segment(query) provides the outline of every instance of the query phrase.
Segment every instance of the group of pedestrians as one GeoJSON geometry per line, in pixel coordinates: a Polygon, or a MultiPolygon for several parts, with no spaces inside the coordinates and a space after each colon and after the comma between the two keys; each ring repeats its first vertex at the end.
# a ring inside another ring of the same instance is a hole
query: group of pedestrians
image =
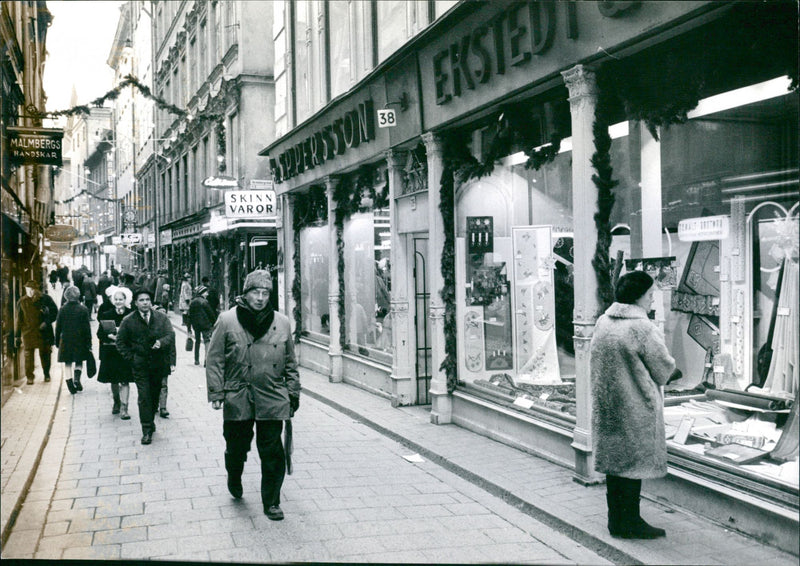
{"type": "MultiPolygon", "coordinates": [[[[188,274],[183,278],[179,306],[187,330],[194,333],[194,364],[200,365],[200,342],[204,345],[208,401],[214,410],[222,409],[222,430],[226,446],[224,455],[228,490],[235,499],[243,497],[242,473],[254,437],[261,462],[260,493],[264,512],[270,520],[281,520],[285,516],[280,507],[280,493],[287,468],[287,453],[281,440],[285,424],[299,408],[300,384],[289,318],[268,306],[273,282],[269,271],[257,270],[247,275],[242,291],[230,309],[218,315],[219,297],[206,278],[192,290],[188,274]]],[[[130,279],[121,278],[118,286],[108,273],[96,285],[103,298],[97,313],[98,326],[96,334],[100,342],[98,382],[110,384],[113,398],[112,413],[129,421],[128,405],[131,382],[136,384],[143,445],[151,444],[156,430],[155,415],[166,416],[166,379],[176,366],[176,334],[168,317],[161,307],[168,301],[169,289],[165,277],[153,285],[131,288],[130,279]]],[[[21,322],[18,336],[25,348],[26,372],[29,384],[33,382],[33,350],[39,349],[46,382],[50,379],[50,353],[53,343],[59,347],[58,361],[64,364],[66,386],[72,395],[83,390],[81,380],[84,364],[89,374],[92,359],[90,321],[93,303],[81,289],[85,285],[85,281],[62,282],[64,303],[60,311],[52,299],[32,281],[26,284],[26,296],[18,304],[21,322]]]]}

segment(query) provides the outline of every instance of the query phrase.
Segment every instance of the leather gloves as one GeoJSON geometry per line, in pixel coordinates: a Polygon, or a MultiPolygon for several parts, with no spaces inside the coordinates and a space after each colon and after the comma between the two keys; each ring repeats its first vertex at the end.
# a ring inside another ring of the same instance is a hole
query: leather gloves
{"type": "Polygon", "coordinates": [[[290,395],[289,398],[290,406],[292,413],[296,413],[299,408],[300,400],[299,395],[290,395]]]}

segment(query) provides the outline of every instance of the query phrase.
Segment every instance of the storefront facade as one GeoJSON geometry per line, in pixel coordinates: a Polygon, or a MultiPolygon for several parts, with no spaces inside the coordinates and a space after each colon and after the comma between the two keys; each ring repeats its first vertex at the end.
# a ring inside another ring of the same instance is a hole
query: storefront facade
{"type": "Polygon", "coordinates": [[[390,398],[395,405],[431,404],[431,422],[457,424],[574,468],[576,482],[594,483],[603,479],[593,472],[589,351],[594,324],[612,298],[614,277],[631,269],[649,270],[659,282],[654,316],[684,377],[665,386],[670,475],[645,487],[650,495],[689,509],[797,553],[798,504],[797,437],[798,351],[798,135],[796,10],[791,4],[745,5],[711,2],[460,3],[352,88],[260,153],[268,156],[282,203],[283,310],[295,318],[301,364],[390,398]],[[375,122],[382,108],[396,108],[397,126],[381,128],[375,122]]]}

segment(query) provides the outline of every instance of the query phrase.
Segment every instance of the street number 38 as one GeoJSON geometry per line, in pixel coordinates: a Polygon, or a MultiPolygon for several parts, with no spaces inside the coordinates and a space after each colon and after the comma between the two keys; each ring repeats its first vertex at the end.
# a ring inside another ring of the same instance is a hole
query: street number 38
{"type": "Polygon", "coordinates": [[[377,109],[378,119],[378,127],[380,128],[393,127],[397,125],[395,110],[393,109],[377,109]]]}

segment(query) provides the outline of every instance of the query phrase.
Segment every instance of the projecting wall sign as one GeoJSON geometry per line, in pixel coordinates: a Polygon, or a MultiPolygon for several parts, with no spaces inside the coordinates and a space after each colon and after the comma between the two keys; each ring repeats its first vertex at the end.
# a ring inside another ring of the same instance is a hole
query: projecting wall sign
{"type": "Polygon", "coordinates": [[[226,191],[225,196],[225,216],[228,218],[252,218],[275,217],[276,213],[276,196],[274,190],[250,190],[246,191],[226,191]]]}

